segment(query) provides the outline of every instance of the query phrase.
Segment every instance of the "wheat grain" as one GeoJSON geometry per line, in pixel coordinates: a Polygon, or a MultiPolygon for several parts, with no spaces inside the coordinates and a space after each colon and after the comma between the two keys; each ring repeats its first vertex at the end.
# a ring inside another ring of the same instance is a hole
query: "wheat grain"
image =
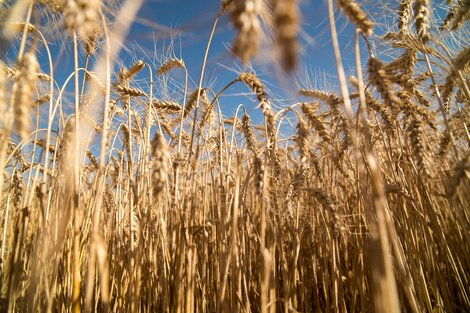
{"type": "Polygon", "coordinates": [[[170,100],[166,100],[154,99],[151,102],[152,107],[162,112],[169,113],[175,113],[181,111],[181,106],[176,102],[170,100]]]}
{"type": "Polygon", "coordinates": [[[302,103],[301,108],[303,112],[313,127],[319,132],[319,134],[326,143],[330,143],[332,142],[332,138],[331,137],[328,133],[326,128],[324,122],[321,117],[315,114],[314,107],[316,107],[316,105],[306,104],[308,103],[302,103]]]}
{"type": "Polygon", "coordinates": [[[368,69],[369,77],[371,84],[375,86],[382,97],[386,103],[392,107],[400,106],[400,101],[392,89],[390,79],[385,70],[382,62],[375,57],[371,57],[368,62],[368,69]]]}
{"type": "Polygon", "coordinates": [[[256,96],[259,102],[259,106],[267,120],[268,131],[273,131],[274,127],[274,115],[265,92],[264,87],[260,80],[253,74],[244,72],[240,74],[239,79],[249,87],[256,96]]]}
{"type": "Polygon", "coordinates": [[[410,140],[412,153],[415,158],[417,162],[420,173],[425,174],[422,176],[430,176],[430,173],[428,169],[428,159],[425,146],[424,141],[422,137],[423,136],[424,126],[422,122],[419,118],[414,118],[408,128],[410,136],[410,140]]]}
{"type": "Polygon", "coordinates": [[[458,81],[459,72],[464,71],[469,67],[470,61],[470,48],[465,48],[457,54],[453,61],[453,66],[450,71],[450,73],[446,76],[444,84],[441,86],[442,92],[442,97],[444,101],[446,112],[449,112],[450,108],[451,95],[453,95],[455,86],[457,85],[458,81]]]}
{"type": "Polygon", "coordinates": [[[424,42],[428,41],[430,37],[428,32],[430,27],[429,22],[429,0],[415,0],[413,10],[414,8],[414,22],[417,34],[420,39],[424,42]]]}
{"type": "Polygon", "coordinates": [[[457,29],[466,21],[470,18],[470,13],[469,15],[470,7],[470,2],[467,0],[458,0],[456,4],[453,5],[449,12],[444,19],[440,26],[441,31],[448,29],[450,26],[450,30],[453,31],[457,29]]]}
{"type": "Polygon", "coordinates": [[[232,22],[237,32],[236,36],[232,45],[232,52],[241,59],[245,64],[257,53],[259,44],[260,24],[258,17],[260,13],[262,4],[262,0],[239,0],[233,2],[234,6],[230,16],[232,22]]]}
{"type": "Polygon", "coordinates": [[[173,69],[181,68],[185,68],[185,64],[184,64],[183,60],[175,58],[170,58],[164,62],[157,70],[157,75],[162,75],[173,69]]]}
{"type": "Polygon", "coordinates": [[[412,4],[413,4],[412,0],[401,0],[399,5],[398,16],[398,32],[402,34],[405,33],[409,33],[408,26],[411,15],[412,8],[412,4]]]}
{"type": "Polygon", "coordinates": [[[281,52],[282,58],[282,63],[285,70],[289,71],[295,68],[297,64],[297,56],[299,48],[298,47],[297,36],[299,29],[299,12],[297,0],[273,0],[273,8],[277,38],[277,44],[281,52]]]}
{"type": "Polygon", "coordinates": [[[301,89],[298,94],[305,96],[320,100],[329,105],[332,111],[337,115],[339,115],[339,105],[342,103],[341,98],[334,94],[319,90],[313,89],[301,89]]]}
{"type": "Polygon", "coordinates": [[[40,105],[46,103],[50,101],[50,95],[48,94],[46,94],[38,98],[34,101],[35,105],[40,105]]]}
{"type": "Polygon", "coordinates": [[[24,23],[11,23],[3,26],[6,28],[10,31],[19,32],[23,32],[25,29],[25,25],[26,27],[26,31],[29,33],[34,33],[38,30],[37,29],[33,24],[28,23],[27,25],[24,23]]]}
{"type": "Polygon", "coordinates": [[[449,179],[445,187],[446,193],[449,198],[452,198],[456,193],[458,188],[462,183],[464,179],[470,180],[470,154],[467,154],[463,159],[459,161],[455,168],[454,173],[449,179]]]}
{"type": "Polygon", "coordinates": [[[16,130],[21,139],[25,139],[29,136],[31,120],[32,96],[34,92],[36,76],[36,74],[39,70],[39,64],[33,51],[28,51],[18,63],[19,72],[15,78],[12,91],[15,116],[14,114],[16,130]]]}
{"type": "Polygon", "coordinates": [[[154,196],[158,197],[164,189],[166,185],[167,169],[169,159],[168,152],[168,148],[166,142],[164,138],[160,133],[156,133],[153,138],[151,143],[152,153],[152,187],[154,196]]]}
{"type": "Polygon", "coordinates": [[[117,92],[121,93],[123,95],[131,96],[135,97],[146,96],[145,92],[137,88],[131,87],[127,87],[120,84],[119,84],[114,85],[114,86],[117,92]]]}
{"type": "Polygon", "coordinates": [[[243,134],[244,134],[248,149],[252,151],[255,156],[257,156],[257,146],[255,137],[251,129],[250,120],[249,116],[245,113],[242,118],[242,126],[243,134]]]}
{"type": "Polygon", "coordinates": [[[460,0],[458,4],[458,9],[456,9],[457,13],[456,11],[455,17],[452,24],[451,30],[453,31],[457,29],[465,22],[470,18],[470,1],[466,0],[460,0]]]}
{"type": "Polygon", "coordinates": [[[66,190],[72,191],[75,183],[75,175],[74,164],[78,164],[78,160],[77,141],[76,143],[77,137],[75,134],[76,123],[77,123],[75,116],[70,116],[67,120],[62,134],[62,138],[60,146],[60,168],[63,174],[66,190]]]}
{"type": "MultiPolygon", "coordinates": [[[[395,124],[392,116],[390,110],[386,107],[378,103],[372,94],[369,90],[365,90],[366,104],[368,107],[380,114],[381,118],[383,119],[388,130],[391,131],[393,130],[395,124]]],[[[351,76],[350,78],[349,76],[349,81],[357,88],[359,88],[359,84],[356,78],[351,76]]],[[[359,97],[359,93],[349,96],[352,98],[359,97]]]]}
{"type": "Polygon", "coordinates": [[[415,65],[418,59],[417,56],[417,52],[415,49],[407,48],[401,56],[390,62],[386,64],[384,68],[388,72],[390,72],[398,70],[402,72],[408,78],[412,76],[414,71],[415,65]]]}
{"type": "Polygon", "coordinates": [[[101,4],[101,0],[67,0],[63,12],[65,21],[65,25],[69,32],[73,33],[77,33],[78,37],[84,42],[86,42],[99,31],[99,11],[101,4]]]}
{"type": "Polygon", "coordinates": [[[186,103],[184,107],[184,112],[183,117],[187,117],[191,111],[195,108],[196,104],[196,101],[199,93],[199,95],[204,91],[202,90],[201,89],[198,93],[198,89],[196,89],[190,94],[186,103]]]}
{"type": "Polygon", "coordinates": [[[142,60],[138,60],[134,64],[133,63],[129,69],[124,68],[126,67],[121,67],[119,71],[118,76],[119,81],[121,84],[125,84],[125,82],[130,80],[138,73],[144,68],[145,64],[142,60]]]}
{"type": "Polygon", "coordinates": [[[352,0],[337,0],[338,6],[342,9],[344,13],[350,20],[353,23],[367,35],[372,35],[373,23],[369,20],[356,1],[352,0]]]}
{"type": "Polygon", "coordinates": [[[309,142],[309,132],[306,124],[301,117],[299,120],[297,126],[297,130],[296,141],[299,148],[300,156],[300,161],[302,164],[308,162],[306,161],[311,159],[311,148],[309,142]]]}

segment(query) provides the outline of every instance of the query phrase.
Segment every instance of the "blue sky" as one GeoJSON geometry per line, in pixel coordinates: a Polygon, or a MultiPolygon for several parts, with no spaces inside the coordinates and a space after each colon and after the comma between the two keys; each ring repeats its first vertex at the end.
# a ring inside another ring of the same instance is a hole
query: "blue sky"
{"type": "MultiPolygon", "coordinates": [[[[121,65],[130,66],[134,61],[141,59],[153,66],[154,70],[169,57],[178,57],[184,60],[192,80],[189,85],[189,92],[196,88],[204,52],[211,27],[220,5],[220,0],[146,0],[139,12],[115,66],[115,70],[121,65]]],[[[296,95],[300,88],[315,88],[337,92],[336,68],[331,43],[326,0],[300,0],[301,20],[299,66],[297,71],[288,75],[281,71],[272,57],[272,46],[264,43],[252,64],[257,75],[267,87],[272,106],[278,110],[300,101],[308,101],[296,95]]],[[[240,72],[247,69],[231,55],[230,47],[234,34],[228,15],[226,13],[220,20],[214,36],[209,55],[203,87],[210,87],[216,93],[228,83],[237,77],[240,72]]],[[[60,21],[52,27],[45,25],[46,19],[41,24],[41,30],[47,34],[54,61],[55,78],[58,86],[62,86],[65,80],[73,71],[72,43],[70,37],[61,30],[60,21]]],[[[244,104],[254,123],[262,123],[262,114],[256,109],[257,101],[244,84],[238,83],[229,88],[219,99],[224,117],[231,117],[239,104],[244,104]]],[[[363,7],[376,25],[373,33],[380,35],[383,29],[393,27],[396,22],[392,12],[397,6],[398,0],[370,1],[362,0],[363,7]],[[386,20],[384,16],[393,16],[386,20]]],[[[347,74],[354,74],[354,29],[337,9],[335,14],[344,66],[347,74]]],[[[153,89],[157,97],[165,97],[182,102],[182,84],[184,80],[181,71],[171,72],[167,84],[169,91],[156,82],[153,89]]],[[[73,103],[73,83],[69,83],[64,103],[64,111],[68,114],[72,113],[73,103]]],[[[1,57],[14,62],[17,54],[18,40],[13,40],[10,49],[1,51],[1,57]]],[[[134,84],[148,91],[148,74],[143,71],[136,78],[134,84]]],[[[38,44],[38,55],[43,71],[48,72],[47,58],[44,48],[38,44]]],[[[368,57],[363,41],[361,43],[363,50],[361,54],[364,67],[368,57]]],[[[437,16],[443,16],[446,12],[442,9],[432,12],[437,16]]],[[[79,60],[83,66],[85,58],[83,53],[79,60]]],[[[45,111],[40,123],[45,122],[45,111]]],[[[437,4],[446,0],[436,0],[437,4]]],[[[292,127],[280,128],[288,130],[292,127]]]]}
{"type": "MultiPolygon", "coordinates": [[[[189,89],[194,89],[197,81],[209,32],[220,5],[220,0],[147,0],[144,4],[133,24],[117,63],[128,66],[138,59],[142,59],[156,67],[168,57],[174,56],[184,59],[192,79],[189,89]]],[[[326,0],[300,0],[300,5],[302,22],[299,37],[301,49],[298,72],[288,75],[280,71],[272,57],[272,46],[264,43],[253,63],[253,68],[269,90],[273,106],[278,109],[302,100],[295,96],[300,87],[311,87],[336,90],[336,70],[331,43],[327,17],[328,13],[326,0]]],[[[234,36],[228,13],[220,19],[210,50],[204,83],[204,87],[210,86],[216,92],[237,76],[239,72],[246,69],[243,65],[230,54],[230,45],[234,36]]],[[[63,40],[55,41],[51,38],[51,49],[55,63],[56,78],[60,86],[73,69],[70,37],[61,35],[63,40]]],[[[248,88],[237,83],[223,94],[221,101],[223,112],[230,116],[238,104],[243,103],[254,115],[255,99],[239,94],[248,93],[248,88]]],[[[347,71],[352,70],[354,30],[337,11],[337,24],[345,67],[347,71]]],[[[183,80],[180,73],[172,73],[172,82],[177,86],[183,80]]],[[[46,56],[43,49],[39,49],[39,58],[46,71],[46,56]]],[[[8,58],[15,59],[16,49],[9,49],[8,58]]],[[[378,1],[371,4],[378,3],[382,6],[386,2],[378,1]]],[[[147,76],[141,75],[143,85],[147,76]]],[[[176,91],[170,95],[178,95],[176,86],[176,91]]],[[[80,58],[83,65],[84,56],[80,58]]],[[[374,9],[374,13],[380,10],[374,9]]]]}
{"type": "MultiPolygon", "coordinates": [[[[146,1],[140,12],[127,40],[131,49],[121,54],[126,63],[145,54],[162,61],[169,50],[177,57],[182,57],[186,64],[193,80],[197,81],[209,32],[220,5],[220,1],[198,0],[178,0],[156,1],[146,1]],[[174,48],[168,49],[172,37],[174,40],[174,48]]],[[[299,85],[322,88],[334,88],[336,72],[330,38],[327,16],[327,5],[325,0],[314,0],[312,1],[301,1],[302,29],[299,38],[301,44],[300,61],[298,71],[288,77],[275,66],[270,57],[272,47],[264,45],[252,63],[259,77],[265,82],[273,97],[284,100],[275,101],[274,105],[280,107],[300,100],[292,99],[297,91],[299,85]]],[[[220,20],[212,43],[207,66],[205,85],[211,84],[216,91],[236,77],[238,72],[245,68],[230,54],[230,44],[233,38],[233,30],[228,16],[226,13],[220,20]]],[[[243,85],[230,88],[222,99],[224,103],[224,112],[231,113],[240,102],[252,107],[246,97],[233,96],[248,90],[243,85]]],[[[350,47],[342,53],[348,66],[352,56],[353,31],[342,18],[338,24],[342,44],[350,47]]]]}
{"type": "MultiPolygon", "coordinates": [[[[181,55],[189,67],[195,66],[199,70],[200,65],[211,26],[219,8],[220,0],[173,0],[159,1],[153,0],[145,3],[139,13],[139,19],[135,22],[128,40],[147,47],[156,39],[157,45],[161,47],[169,38],[171,30],[177,31],[175,49],[176,56],[181,55]],[[157,30],[146,26],[150,22],[161,25],[157,30]],[[164,33],[161,28],[168,28],[168,32],[164,33]]],[[[302,31],[299,35],[303,47],[302,56],[302,66],[316,67],[323,69],[329,69],[333,63],[333,58],[329,44],[329,35],[327,25],[327,10],[326,1],[322,0],[301,1],[302,31]]],[[[232,63],[237,64],[231,56],[229,50],[229,45],[233,37],[233,31],[227,14],[225,14],[219,22],[211,49],[209,67],[221,63],[228,65],[232,63]]],[[[260,51],[260,55],[254,61],[255,65],[263,65],[266,70],[266,64],[262,64],[265,59],[262,54],[271,52],[265,49],[260,51]]]]}

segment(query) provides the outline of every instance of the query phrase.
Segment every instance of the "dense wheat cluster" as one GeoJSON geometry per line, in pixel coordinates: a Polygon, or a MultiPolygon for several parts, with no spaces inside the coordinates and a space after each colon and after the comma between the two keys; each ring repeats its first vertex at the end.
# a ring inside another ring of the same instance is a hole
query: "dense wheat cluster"
{"type": "MultiPolygon", "coordinates": [[[[469,0],[442,1],[405,0],[392,2],[388,26],[376,25],[367,8],[372,1],[328,1],[332,48],[337,61],[338,90],[323,90],[300,84],[295,97],[280,105],[259,76],[247,66],[219,91],[203,85],[207,54],[203,57],[198,86],[191,86],[184,60],[171,56],[156,65],[142,59],[128,65],[118,59],[120,45],[140,5],[140,1],[31,0],[27,1],[0,1],[1,24],[0,105],[0,312],[386,312],[470,312],[470,97],[469,0]],[[67,38],[59,47],[69,44],[74,71],[62,74],[53,60],[61,48],[49,49],[52,41],[67,38]],[[221,110],[225,98],[219,97],[235,84],[246,91],[237,108],[221,110]],[[345,47],[338,45],[335,16],[357,31],[355,39],[345,47]],[[159,85],[173,77],[182,77],[180,95],[161,91],[159,85]],[[352,50],[355,60],[346,76],[339,51],[352,50]],[[44,36],[46,29],[55,29],[61,36],[44,36]]],[[[298,65],[301,0],[223,0],[214,22],[213,35],[219,18],[226,15],[235,33],[231,51],[247,65],[268,41],[276,48],[284,76],[298,65]]],[[[207,49],[223,43],[208,40],[207,49]]]]}

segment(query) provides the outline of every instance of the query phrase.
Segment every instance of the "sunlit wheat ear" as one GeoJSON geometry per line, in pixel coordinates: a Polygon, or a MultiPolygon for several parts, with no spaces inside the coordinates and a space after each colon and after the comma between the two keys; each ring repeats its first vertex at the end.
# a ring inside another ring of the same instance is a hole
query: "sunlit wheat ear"
{"type": "Polygon", "coordinates": [[[237,32],[235,39],[232,45],[232,52],[241,59],[245,64],[257,53],[259,45],[260,23],[258,19],[262,6],[262,0],[236,0],[233,4],[233,9],[230,16],[232,22],[237,32]]]}
{"type": "Polygon", "coordinates": [[[257,156],[257,146],[256,139],[252,131],[251,125],[249,116],[245,113],[242,118],[242,130],[246,141],[247,147],[248,149],[252,151],[255,156],[257,156]]]}
{"type": "Polygon", "coordinates": [[[91,56],[95,51],[96,45],[99,35],[99,28],[96,28],[87,38],[83,44],[84,46],[85,51],[88,56],[91,56]]]}
{"type": "Polygon", "coordinates": [[[129,158],[131,158],[132,152],[132,147],[129,145],[130,141],[130,136],[132,135],[127,125],[127,124],[122,123],[124,124],[121,124],[121,130],[123,134],[123,146],[125,149],[129,158]]]}
{"type": "Polygon", "coordinates": [[[52,78],[48,75],[50,74],[44,73],[37,73],[36,75],[37,79],[42,81],[49,82],[51,79],[52,78]]]}
{"type": "Polygon", "coordinates": [[[78,154],[76,141],[77,137],[75,134],[75,128],[77,122],[75,116],[70,116],[67,121],[64,128],[62,136],[60,152],[60,168],[63,174],[66,190],[73,190],[74,181],[75,173],[74,166],[78,161],[78,154]]]}
{"type": "Polygon", "coordinates": [[[466,47],[460,51],[454,59],[453,62],[454,64],[453,75],[457,75],[456,71],[465,71],[469,69],[470,63],[470,47],[466,47]]]}
{"type": "Polygon", "coordinates": [[[419,38],[421,38],[424,42],[428,41],[430,37],[428,32],[430,27],[429,22],[429,0],[416,0],[413,7],[414,11],[414,21],[416,32],[419,38]]]}
{"type": "Polygon", "coordinates": [[[309,136],[310,134],[306,124],[304,120],[300,117],[299,118],[297,126],[297,134],[295,139],[298,147],[299,148],[300,158],[300,162],[303,164],[307,162],[311,159],[311,149],[309,140],[309,136]]]}
{"type": "Polygon", "coordinates": [[[449,73],[445,79],[445,81],[441,88],[442,92],[442,96],[444,101],[445,108],[447,112],[450,110],[450,106],[451,98],[454,92],[454,88],[455,88],[459,81],[459,71],[466,71],[470,66],[470,46],[461,50],[453,60],[453,65],[449,73]]]}
{"type": "Polygon", "coordinates": [[[13,79],[17,73],[18,72],[15,68],[8,66],[3,65],[3,67],[4,75],[9,79],[13,79]]]}
{"type": "Polygon", "coordinates": [[[234,0],[221,0],[220,7],[220,11],[223,12],[224,12],[229,9],[231,5],[232,5],[234,1],[235,2],[234,0]]]}
{"type": "Polygon", "coordinates": [[[423,123],[419,118],[415,118],[411,123],[408,128],[409,135],[412,153],[416,161],[418,166],[418,170],[427,177],[431,176],[430,175],[428,158],[426,149],[423,138],[424,127],[423,123]]]}
{"type": "Polygon", "coordinates": [[[274,13],[275,27],[277,38],[277,44],[281,53],[283,66],[285,70],[289,71],[295,68],[297,64],[298,45],[297,36],[299,29],[299,13],[297,0],[272,0],[274,13]]]}
{"type": "Polygon", "coordinates": [[[206,124],[210,129],[214,123],[215,119],[215,113],[213,109],[213,107],[207,96],[206,90],[202,90],[200,97],[201,103],[201,116],[196,134],[197,134],[198,137],[203,131],[206,124]]]}
{"type": "Polygon", "coordinates": [[[443,157],[445,156],[449,149],[452,141],[451,137],[451,133],[447,130],[445,130],[441,137],[439,145],[439,149],[437,153],[438,156],[443,157]]]}
{"type": "Polygon", "coordinates": [[[470,3],[468,0],[464,0],[462,1],[458,1],[458,9],[452,24],[451,30],[455,30],[458,28],[470,19],[470,3]]]}
{"type": "Polygon", "coordinates": [[[18,72],[15,78],[13,86],[13,93],[14,115],[16,130],[17,133],[22,140],[26,139],[30,133],[31,117],[31,113],[35,83],[39,69],[39,65],[35,53],[32,51],[28,51],[19,62],[18,67],[18,72]]]}
{"type": "Polygon", "coordinates": [[[160,193],[164,191],[166,185],[167,173],[169,158],[168,146],[163,135],[156,132],[151,142],[151,159],[152,187],[154,196],[157,197],[160,193]]]}
{"type": "Polygon", "coordinates": [[[458,7],[458,5],[454,5],[447,14],[446,16],[438,28],[442,31],[448,29],[455,17],[458,7]]]}
{"type": "Polygon", "coordinates": [[[372,85],[376,87],[378,91],[384,100],[386,104],[390,105],[392,108],[399,107],[401,103],[398,97],[394,93],[390,79],[385,70],[382,62],[373,56],[368,60],[368,68],[369,78],[372,85]]]}
{"type": "MultiPolygon", "coordinates": [[[[3,70],[6,77],[10,79],[14,79],[19,73],[19,71],[17,68],[9,67],[4,67],[3,70]]],[[[39,72],[37,73],[36,74],[36,78],[41,81],[48,82],[52,79],[51,78],[48,74],[40,72],[39,72]]]]}
{"type": "Polygon", "coordinates": [[[186,67],[183,61],[183,60],[175,58],[171,58],[167,60],[157,69],[157,75],[161,75],[173,69],[182,68],[186,67]]]}
{"type": "Polygon", "coordinates": [[[266,93],[265,93],[263,84],[261,82],[254,74],[244,72],[240,74],[239,79],[249,87],[257,97],[257,99],[261,102],[267,101],[266,93]]]}
{"type": "MultiPolygon", "coordinates": [[[[455,100],[458,104],[459,103],[463,104],[470,99],[469,96],[468,98],[464,89],[464,87],[461,87],[458,91],[455,96],[455,100]]],[[[470,79],[467,79],[466,82],[467,86],[470,86],[470,79]]]]}
{"type": "Polygon", "coordinates": [[[132,87],[128,87],[118,84],[114,85],[114,86],[117,92],[118,92],[123,95],[136,97],[145,96],[146,96],[145,92],[137,88],[132,87]]]}
{"type": "Polygon", "coordinates": [[[46,103],[50,101],[50,95],[48,94],[44,94],[46,95],[43,95],[37,98],[34,102],[34,104],[39,106],[40,105],[46,103]]]}
{"type": "Polygon", "coordinates": [[[398,93],[401,100],[401,107],[402,111],[406,112],[411,115],[418,115],[427,123],[432,127],[435,128],[435,126],[433,122],[434,121],[434,117],[433,112],[421,106],[416,104],[411,101],[411,95],[403,96],[408,93],[406,91],[402,91],[398,93]]]}
{"type": "Polygon", "coordinates": [[[394,60],[386,64],[384,68],[386,72],[390,72],[401,71],[404,75],[410,76],[413,74],[416,62],[418,61],[417,53],[418,52],[414,49],[409,48],[404,50],[403,54],[394,60]]]}
{"type": "Polygon", "coordinates": [[[416,36],[412,34],[408,33],[401,33],[387,32],[383,37],[383,39],[390,42],[393,48],[402,48],[415,50],[424,53],[430,54],[434,53],[432,49],[422,44],[422,40],[416,36]]]}
{"type": "Polygon", "coordinates": [[[34,24],[28,23],[27,25],[23,22],[14,22],[16,23],[11,23],[4,25],[2,25],[6,31],[13,33],[17,33],[16,32],[20,33],[24,31],[25,27],[26,25],[27,27],[27,32],[30,33],[35,33],[37,30],[36,26],[32,25],[34,24]]]}
{"type": "Polygon", "coordinates": [[[151,102],[152,107],[163,113],[173,113],[180,112],[182,108],[181,107],[178,103],[170,100],[165,100],[153,99],[151,102]]]}
{"type": "Polygon", "coordinates": [[[302,111],[311,125],[319,134],[322,139],[327,143],[331,143],[332,139],[330,135],[329,135],[324,123],[323,119],[316,114],[315,111],[317,104],[314,104],[302,103],[301,107],[302,111]]]}
{"type": "Polygon", "coordinates": [[[321,204],[332,213],[333,213],[334,218],[336,215],[336,208],[335,201],[328,195],[324,189],[320,188],[306,188],[309,194],[310,194],[315,197],[320,204],[321,204]]]}
{"type": "Polygon", "coordinates": [[[12,196],[13,204],[14,206],[19,209],[21,208],[21,204],[24,194],[25,187],[23,182],[23,178],[20,173],[16,172],[16,173],[13,177],[13,198],[12,196]]]}
{"type": "Polygon", "coordinates": [[[187,101],[184,107],[184,111],[183,116],[184,118],[188,116],[190,112],[194,109],[196,105],[196,101],[199,93],[200,94],[204,91],[202,90],[195,89],[189,96],[187,101]]]}
{"type": "Polygon", "coordinates": [[[142,60],[138,60],[133,64],[131,66],[128,70],[124,67],[120,68],[118,75],[119,82],[123,82],[131,79],[144,68],[145,64],[142,60]]]}
{"type": "Polygon", "coordinates": [[[237,131],[242,132],[242,123],[239,119],[235,119],[235,117],[231,116],[233,117],[229,117],[225,119],[224,120],[224,124],[230,125],[231,126],[237,130],[237,131]],[[236,122],[234,121],[236,120],[236,122]]]}
{"type": "Polygon", "coordinates": [[[87,166],[87,170],[92,171],[93,171],[97,170],[99,166],[97,161],[95,157],[91,151],[86,149],[85,154],[89,161],[89,163],[87,166]]]}
{"type": "Polygon", "coordinates": [[[342,9],[344,13],[352,23],[353,23],[366,34],[368,35],[372,34],[373,23],[369,20],[367,16],[362,10],[357,2],[353,0],[337,0],[338,6],[342,9]]]}
{"type": "Polygon", "coordinates": [[[267,120],[267,124],[270,129],[274,127],[274,116],[266,94],[264,90],[264,87],[260,80],[253,74],[244,72],[240,74],[239,79],[249,87],[256,96],[259,102],[259,106],[267,120]]]}
{"type": "Polygon", "coordinates": [[[470,2],[465,0],[459,0],[454,4],[449,12],[440,26],[441,31],[449,28],[453,31],[457,29],[465,22],[470,18],[470,2]]]}
{"type": "Polygon", "coordinates": [[[351,134],[353,131],[353,127],[349,120],[343,117],[345,116],[341,115],[340,118],[339,130],[343,133],[343,136],[340,140],[341,145],[340,148],[340,155],[339,155],[341,158],[341,154],[347,151],[352,145],[352,141],[351,134]]]}
{"type": "Polygon", "coordinates": [[[455,168],[454,174],[449,178],[445,187],[446,193],[449,198],[453,197],[457,191],[458,187],[461,185],[464,180],[470,180],[470,153],[468,153],[462,160],[461,159],[455,168]]]}
{"type": "MultiPolygon", "coordinates": [[[[370,91],[371,90],[365,90],[366,103],[367,107],[368,107],[373,110],[380,114],[381,117],[384,121],[386,126],[389,131],[393,130],[394,122],[393,118],[388,108],[380,104],[374,97],[370,91]]],[[[354,85],[358,90],[359,88],[359,84],[358,79],[352,76],[348,78],[349,82],[354,85]]],[[[350,96],[351,98],[358,97],[359,97],[359,93],[350,96]]]]}
{"type": "Polygon", "coordinates": [[[101,4],[101,0],[67,0],[63,10],[65,21],[65,25],[68,31],[72,33],[76,32],[80,40],[87,42],[93,35],[94,37],[99,29],[99,11],[101,4]]]}
{"type": "Polygon", "coordinates": [[[408,27],[411,15],[412,9],[412,0],[401,0],[400,3],[398,11],[398,31],[400,34],[409,33],[408,27]]]}
{"type": "Polygon", "coordinates": [[[264,184],[263,179],[265,168],[265,167],[262,160],[259,156],[255,155],[254,157],[253,164],[253,173],[255,185],[258,190],[262,189],[264,184]]]}
{"type": "Polygon", "coordinates": [[[320,100],[330,106],[331,110],[336,114],[339,115],[339,106],[342,102],[340,97],[333,93],[329,93],[321,90],[313,89],[301,89],[299,92],[300,95],[313,98],[319,100],[320,100]]]}
{"type": "Polygon", "coordinates": [[[160,122],[162,129],[165,133],[169,135],[172,141],[176,142],[178,141],[178,137],[176,135],[173,131],[172,128],[177,121],[176,119],[169,121],[168,120],[166,116],[162,114],[159,118],[160,118],[160,122]]]}

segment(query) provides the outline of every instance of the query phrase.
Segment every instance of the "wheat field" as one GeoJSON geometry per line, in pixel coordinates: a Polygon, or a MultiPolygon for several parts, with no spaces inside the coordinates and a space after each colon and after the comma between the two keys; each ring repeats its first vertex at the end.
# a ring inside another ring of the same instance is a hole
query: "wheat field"
{"type": "Polygon", "coordinates": [[[274,49],[280,75],[290,75],[299,69],[302,31],[301,0],[222,0],[215,16],[197,77],[190,78],[184,59],[172,56],[156,64],[140,59],[128,65],[118,58],[122,45],[141,5],[141,0],[0,0],[1,23],[0,100],[0,312],[378,312],[470,312],[470,52],[469,35],[470,1],[392,0],[388,18],[394,23],[378,25],[367,8],[382,1],[328,0],[327,37],[336,62],[335,77],[337,88],[315,88],[299,84],[293,99],[280,105],[251,66],[266,40],[274,49]],[[215,90],[204,84],[210,46],[223,44],[212,40],[220,18],[226,18],[235,33],[229,51],[241,66],[223,88],[215,90]],[[49,48],[56,40],[67,46],[73,71],[58,79],[61,65],[53,62],[58,50],[49,48]],[[239,106],[227,113],[223,96],[235,85],[244,90],[239,106]],[[338,18],[356,31],[350,44],[343,46],[338,39],[338,18]],[[178,79],[179,95],[162,97],[157,87],[173,78],[178,79]],[[346,51],[355,58],[347,65],[340,55],[346,51]],[[14,46],[14,57],[3,58],[7,46],[14,46]],[[53,27],[61,36],[51,37],[43,34],[53,27]]]}

